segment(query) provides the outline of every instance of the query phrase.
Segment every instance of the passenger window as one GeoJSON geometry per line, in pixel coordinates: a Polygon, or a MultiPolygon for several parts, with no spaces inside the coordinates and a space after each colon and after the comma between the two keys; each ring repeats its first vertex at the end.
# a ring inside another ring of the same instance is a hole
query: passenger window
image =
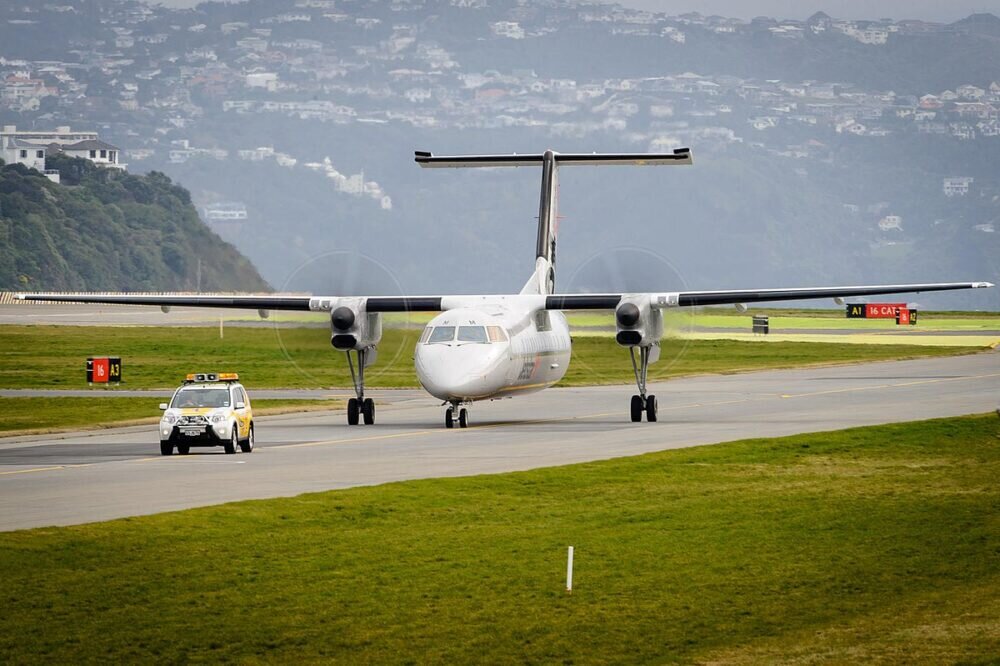
{"type": "Polygon", "coordinates": [[[455,330],[455,326],[440,326],[434,328],[432,333],[427,342],[428,344],[448,342],[452,341],[454,338],[455,330]]]}
{"type": "Polygon", "coordinates": [[[461,342],[487,343],[488,341],[486,331],[483,326],[460,326],[458,330],[458,341],[461,342]]]}
{"type": "Polygon", "coordinates": [[[502,328],[498,326],[488,326],[487,331],[490,343],[498,343],[506,341],[506,336],[502,328]]]}

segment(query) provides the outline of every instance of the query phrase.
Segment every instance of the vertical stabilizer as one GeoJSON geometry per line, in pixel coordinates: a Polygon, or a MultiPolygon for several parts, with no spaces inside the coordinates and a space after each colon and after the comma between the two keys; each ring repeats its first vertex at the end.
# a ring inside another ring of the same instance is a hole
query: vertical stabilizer
{"type": "Polygon", "coordinates": [[[542,173],[536,254],[535,271],[522,290],[522,294],[552,294],[554,289],[556,248],[558,181],[557,171],[560,165],[598,166],[603,165],[630,165],[645,166],[668,165],[691,165],[692,161],[690,150],[684,147],[668,153],[559,154],[549,149],[542,154],[436,156],[428,152],[416,151],[415,160],[421,167],[432,168],[542,166],[542,173]]]}

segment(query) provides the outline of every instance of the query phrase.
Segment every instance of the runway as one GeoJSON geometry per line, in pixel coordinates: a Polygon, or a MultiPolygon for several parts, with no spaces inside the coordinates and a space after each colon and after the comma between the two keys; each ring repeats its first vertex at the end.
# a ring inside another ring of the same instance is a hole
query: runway
{"type": "Polygon", "coordinates": [[[474,405],[471,429],[444,430],[443,409],[434,399],[412,391],[372,392],[378,403],[377,425],[347,427],[343,411],[260,418],[256,450],[253,454],[224,455],[220,449],[198,449],[190,456],[159,457],[154,425],[92,432],[0,439],[0,530],[82,523],[257,498],[263,498],[421,478],[485,474],[567,464],[756,437],[766,437],[991,411],[1000,406],[1000,352],[955,357],[679,379],[652,386],[661,406],[659,423],[630,423],[627,415],[631,386],[552,389],[534,396],[474,405]]]}

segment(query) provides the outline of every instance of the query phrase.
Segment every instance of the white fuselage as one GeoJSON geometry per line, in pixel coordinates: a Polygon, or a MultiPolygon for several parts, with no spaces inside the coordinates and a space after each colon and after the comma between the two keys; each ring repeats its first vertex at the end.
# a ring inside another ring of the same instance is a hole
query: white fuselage
{"type": "Polygon", "coordinates": [[[541,310],[533,311],[519,309],[515,303],[499,301],[470,307],[448,310],[435,317],[423,332],[414,354],[416,374],[422,386],[432,395],[444,401],[459,402],[492,399],[541,390],[558,382],[567,372],[571,354],[571,344],[568,325],[562,312],[541,310]]]}

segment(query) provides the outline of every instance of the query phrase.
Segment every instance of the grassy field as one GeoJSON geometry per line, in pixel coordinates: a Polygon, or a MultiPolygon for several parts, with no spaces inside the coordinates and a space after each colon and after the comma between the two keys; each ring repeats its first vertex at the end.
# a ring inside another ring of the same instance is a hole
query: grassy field
{"type": "MultiPolygon", "coordinates": [[[[740,313],[731,307],[699,308],[671,310],[665,313],[666,319],[677,327],[749,329],[754,314],[769,316],[772,329],[827,329],[846,330],[850,329],[893,330],[898,328],[893,319],[873,319],[869,320],[847,319],[843,308],[824,310],[777,308],[751,308],[745,313],[740,313]]],[[[910,328],[915,330],[934,331],[962,331],[997,330],[1000,326],[1000,312],[952,312],[920,311],[918,325],[910,328]]],[[[572,327],[614,329],[613,312],[567,312],[567,319],[572,327]]],[[[427,313],[409,313],[405,314],[388,314],[383,317],[387,327],[423,327],[435,315],[427,313]]],[[[270,321],[328,326],[327,316],[315,313],[289,313],[275,312],[270,315],[270,321]]],[[[231,318],[236,321],[260,321],[256,314],[240,313],[231,318]]],[[[206,317],[206,324],[211,324],[212,318],[206,317]]]]}
{"type": "MultiPolygon", "coordinates": [[[[1,326],[0,339],[0,388],[85,388],[85,361],[87,356],[120,355],[123,359],[124,388],[174,388],[188,372],[237,371],[249,389],[270,387],[307,388],[351,386],[344,354],[332,350],[327,332],[311,328],[229,327],[221,340],[217,328],[1,326]]],[[[726,340],[667,340],[663,344],[662,361],[651,368],[650,378],[658,379],[685,374],[724,372],[836,362],[855,362],[933,356],[974,351],[976,347],[942,348],[896,345],[875,347],[822,343],[777,342],[766,344],[726,340]]],[[[578,335],[565,385],[632,382],[632,371],[627,351],[605,338],[578,335]]],[[[386,330],[376,363],[367,374],[369,387],[417,387],[411,354],[419,331],[410,329],[386,330]]]]}
{"type": "Polygon", "coordinates": [[[3,612],[0,616],[0,663],[195,661],[389,663],[994,663],[1000,651],[1000,421],[992,414],[669,451],[639,457],[502,475],[419,481],[236,504],[87,525],[0,534],[3,612]],[[576,546],[574,592],[564,592],[566,546],[576,546]]]}
{"type": "MultiPolygon", "coordinates": [[[[0,397],[0,431],[4,436],[69,429],[76,430],[89,427],[100,427],[133,423],[158,423],[161,413],[157,406],[166,400],[160,398],[108,397],[80,398],[74,397],[0,397]]],[[[256,416],[294,411],[308,411],[341,407],[343,401],[290,400],[259,399],[252,402],[256,416]]]]}

